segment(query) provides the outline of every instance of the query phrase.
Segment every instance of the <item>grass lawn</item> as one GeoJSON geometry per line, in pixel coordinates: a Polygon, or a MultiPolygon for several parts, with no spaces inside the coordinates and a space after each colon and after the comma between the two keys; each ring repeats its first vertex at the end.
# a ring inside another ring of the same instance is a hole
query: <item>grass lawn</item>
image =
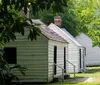
{"type": "MultiPolygon", "coordinates": [[[[86,73],[77,73],[76,75],[76,79],[67,79],[63,84],[61,83],[54,83],[49,85],[100,85],[100,67],[89,67],[88,66],[87,71],[86,73]]],[[[71,73],[71,78],[73,76],[71,73]]]]}

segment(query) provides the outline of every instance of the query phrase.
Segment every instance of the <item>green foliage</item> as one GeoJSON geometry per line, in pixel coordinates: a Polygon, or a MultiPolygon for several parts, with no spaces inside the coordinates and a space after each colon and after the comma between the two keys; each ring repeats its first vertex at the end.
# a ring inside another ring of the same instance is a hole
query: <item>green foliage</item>
{"type": "Polygon", "coordinates": [[[25,15],[23,15],[21,11],[22,9],[23,8],[24,8],[24,12],[26,15],[27,11],[28,2],[25,1],[27,0],[16,0],[18,1],[14,0],[1,0],[0,7],[0,44],[5,45],[3,44],[10,41],[8,40],[13,40],[13,42],[16,38],[16,37],[15,33],[19,33],[23,35],[21,36],[24,36],[24,28],[27,27],[30,29],[28,30],[32,30],[31,33],[30,35],[29,33],[28,39],[32,39],[30,40],[36,39],[36,36],[40,34],[41,32],[38,30],[36,28],[33,24],[31,20],[31,19],[26,18],[25,15]]]}
{"type": "Polygon", "coordinates": [[[44,11],[39,11],[39,15],[38,18],[40,18],[45,24],[49,25],[49,24],[54,22],[54,19],[55,13],[51,12],[53,10],[42,10],[44,11]]]}
{"type": "Polygon", "coordinates": [[[53,10],[49,9],[51,10],[46,10],[46,9],[39,12],[39,16],[36,17],[42,18],[41,19],[44,23],[49,24],[54,22],[53,18],[55,17],[53,16],[60,15],[62,18],[62,26],[60,27],[65,28],[66,28],[66,30],[70,32],[73,36],[77,36],[78,35],[82,32],[89,36],[93,41],[93,46],[97,46],[96,45],[100,46],[99,40],[95,40],[99,38],[100,38],[100,36],[97,34],[100,30],[100,3],[99,5],[100,1],[98,0],[72,0],[68,1],[68,7],[66,8],[64,7],[63,13],[54,13],[53,10]],[[96,33],[96,37],[95,35],[96,33]]]}
{"type": "Polygon", "coordinates": [[[72,18],[77,18],[77,20],[79,23],[79,25],[76,24],[80,30],[80,32],[84,32],[86,34],[92,39],[93,45],[94,46],[100,46],[100,14],[99,16],[100,12],[100,8],[99,10],[100,6],[99,3],[100,1],[98,0],[73,0],[75,1],[71,0],[70,1],[69,5],[70,3],[71,5],[70,6],[70,10],[72,10],[75,14],[76,16],[72,18]]]}
{"type": "MultiPolygon", "coordinates": [[[[82,4],[78,3],[78,0],[76,0],[76,2],[72,0],[71,0],[68,2],[68,6],[66,9],[64,6],[64,12],[62,13],[53,13],[53,11],[51,10],[44,10],[38,13],[40,14],[39,18],[41,18],[43,22],[45,22],[47,24],[53,23],[54,22],[53,18],[55,17],[53,16],[60,15],[62,18],[62,26],[60,27],[68,29],[66,30],[68,31],[74,36],[80,35],[78,34],[82,31],[86,31],[87,33],[87,29],[85,30],[81,30],[84,28],[86,28],[86,23],[84,26],[83,21],[87,20],[84,18],[88,18],[83,16],[87,16],[86,12],[85,14],[86,10],[81,10],[84,9],[80,6],[85,3],[80,3],[82,4]],[[82,21],[82,18],[79,17],[84,17],[82,21]]],[[[88,19],[87,21],[89,22],[88,19]]],[[[89,13],[88,14],[89,16],[89,13]]]]}
{"type": "Polygon", "coordinates": [[[97,44],[100,48],[100,30],[92,29],[90,30],[89,30],[88,34],[91,39],[92,39],[93,45],[93,46],[97,46],[97,44]]]}
{"type": "Polygon", "coordinates": [[[98,5],[99,1],[100,0],[73,0],[75,1],[71,0],[70,0],[68,4],[69,7],[67,9],[66,7],[63,15],[64,19],[63,17],[62,27],[63,26],[74,36],[76,36],[82,32],[88,35],[93,41],[93,46],[97,46],[96,45],[100,46],[100,34],[99,36],[100,28],[100,18],[99,13],[100,15],[99,3],[98,5]]]}
{"type": "MultiPolygon", "coordinates": [[[[31,19],[27,17],[26,16],[28,8],[30,8],[31,6],[33,14],[37,14],[37,13],[39,10],[48,9],[51,7],[54,11],[60,12],[64,11],[62,10],[62,6],[66,6],[68,0],[0,0],[0,48],[2,45],[2,47],[8,42],[11,40],[13,41],[16,40],[16,33],[20,33],[23,37],[24,35],[24,30],[25,28],[29,29],[29,33],[27,37],[27,38],[31,40],[36,39],[37,36],[41,34],[41,32],[36,26],[36,24],[33,24],[31,19]]],[[[18,69],[21,73],[25,75],[24,71],[26,70],[25,68],[20,66],[21,65],[16,65],[12,67],[10,67],[8,63],[4,60],[2,56],[3,52],[0,52],[0,85],[6,85],[10,84],[13,79],[15,79],[19,81],[18,77],[15,76],[12,72],[13,69],[18,68],[18,69]]]]}
{"type": "Polygon", "coordinates": [[[68,8],[66,8],[64,9],[64,13],[60,14],[62,18],[62,28],[64,28],[74,36],[75,36],[79,35],[80,31],[80,27],[79,29],[80,25],[80,23],[77,19],[77,17],[73,10],[72,9],[71,10],[69,6],[68,8]]]}
{"type": "Polygon", "coordinates": [[[51,10],[45,10],[41,12],[38,13],[40,14],[39,18],[43,19],[41,20],[48,24],[51,24],[49,23],[53,22],[53,17],[56,15],[60,15],[62,18],[62,28],[66,28],[68,32],[69,31],[73,36],[76,36],[80,34],[80,32],[82,32],[87,33],[88,31],[88,27],[91,21],[92,22],[94,19],[94,15],[93,17],[94,13],[94,10],[96,6],[97,2],[98,1],[92,0],[87,0],[89,1],[85,0],[71,0],[68,2],[68,6],[66,9],[64,6],[64,9],[63,13],[53,13],[53,11],[51,10]]]}
{"type": "Polygon", "coordinates": [[[73,8],[72,6],[71,8],[76,15],[77,19],[78,22],[79,20],[79,26],[78,26],[81,31],[85,33],[89,32],[88,31],[88,26],[94,18],[93,13],[94,15],[94,8],[96,7],[93,5],[97,3],[92,3],[95,1],[93,0],[77,0],[73,1],[71,0],[73,8]]]}
{"type": "Polygon", "coordinates": [[[34,40],[32,39],[36,39],[36,36],[40,34],[40,30],[38,30],[32,22],[31,19],[25,17],[25,14],[27,14],[27,10],[29,6],[30,8],[31,6],[33,14],[35,14],[40,10],[52,8],[54,10],[52,11],[61,12],[63,11],[62,7],[65,6],[67,6],[67,2],[68,0],[42,0],[43,1],[39,0],[1,0],[0,5],[0,44],[1,44],[5,45],[3,44],[10,41],[8,40],[13,40],[13,42],[16,38],[15,32],[16,33],[21,33],[23,37],[24,35],[24,29],[25,27],[29,28],[30,34],[29,32],[28,39],[34,40]],[[21,12],[24,11],[24,13],[21,12]]]}
{"type": "Polygon", "coordinates": [[[52,8],[54,12],[63,12],[63,8],[61,7],[66,6],[67,6],[67,2],[70,0],[30,0],[30,1],[32,5],[34,15],[37,11],[38,13],[38,10],[42,9],[42,10],[44,9],[49,10],[47,9],[52,8]]]}

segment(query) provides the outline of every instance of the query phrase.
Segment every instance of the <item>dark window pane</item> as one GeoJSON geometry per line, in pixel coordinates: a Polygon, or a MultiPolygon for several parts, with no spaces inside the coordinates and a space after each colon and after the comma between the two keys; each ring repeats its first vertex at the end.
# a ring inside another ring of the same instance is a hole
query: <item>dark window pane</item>
{"type": "Polygon", "coordinates": [[[4,49],[4,59],[10,64],[16,64],[16,48],[14,47],[7,47],[5,48],[4,49]]]}
{"type": "Polygon", "coordinates": [[[66,47],[64,47],[64,70],[65,68],[64,72],[66,72],[66,47]]]}
{"type": "MultiPolygon", "coordinates": [[[[57,46],[54,46],[54,63],[57,64],[57,46]]],[[[57,69],[56,65],[54,65],[54,75],[56,75],[56,71],[57,69]]]]}

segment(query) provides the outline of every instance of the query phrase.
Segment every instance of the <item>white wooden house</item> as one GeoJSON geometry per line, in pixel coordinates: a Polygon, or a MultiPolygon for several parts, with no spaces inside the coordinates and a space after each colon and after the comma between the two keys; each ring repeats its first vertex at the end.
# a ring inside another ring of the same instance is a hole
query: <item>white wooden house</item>
{"type": "Polygon", "coordinates": [[[62,69],[60,69],[66,67],[63,65],[66,65],[64,61],[66,54],[65,56],[65,52],[67,52],[68,42],[58,34],[52,30],[50,29],[40,21],[38,20],[33,20],[33,23],[43,24],[42,25],[37,27],[42,31],[40,32],[42,32],[40,36],[38,36],[36,41],[31,41],[27,39],[27,34],[28,36],[29,30],[27,29],[25,29],[25,35],[23,36],[19,35],[21,34],[16,34],[17,38],[15,41],[15,42],[10,41],[5,47],[4,49],[5,53],[5,58],[9,64],[19,64],[23,66],[27,67],[26,76],[21,75],[17,70],[13,72],[19,77],[22,82],[49,82],[53,80],[55,75],[60,76],[62,76],[62,69]],[[61,68],[57,67],[59,66],[54,66],[54,63],[60,66],[61,68]]]}
{"type": "Polygon", "coordinates": [[[78,41],[83,45],[86,47],[86,64],[87,66],[96,65],[100,65],[100,47],[96,46],[97,47],[92,47],[92,41],[88,36],[83,33],[80,34],[80,35],[76,37],[77,41],[78,41]]]}
{"type": "MultiPolygon", "coordinates": [[[[84,51],[84,47],[77,41],[75,39],[71,34],[64,29],[59,28],[59,27],[52,23],[48,26],[48,27],[59,34],[66,40],[69,42],[68,47],[68,57],[66,59],[71,62],[71,63],[75,65],[76,69],[75,67],[75,72],[81,72],[85,71],[85,55],[83,51],[84,51]]],[[[67,63],[67,72],[68,72],[72,73],[73,71],[73,66],[71,64],[67,63]]]]}

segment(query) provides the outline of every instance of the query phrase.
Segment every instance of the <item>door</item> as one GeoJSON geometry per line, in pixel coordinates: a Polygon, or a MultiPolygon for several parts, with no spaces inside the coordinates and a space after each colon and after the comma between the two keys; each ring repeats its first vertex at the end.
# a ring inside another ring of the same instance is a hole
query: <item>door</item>
{"type": "Polygon", "coordinates": [[[66,74],[66,47],[64,47],[64,67],[65,71],[64,71],[66,74]]]}
{"type": "Polygon", "coordinates": [[[79,53],[80,61],[80,70],[81,68],[81,57],[82,59],[81,53],[81,49],[79,49],[79,53]]]}
{"type": "MultiPolygon", "coordinates": [[[[54,63],[57,64],[57,46],[54,46],[54,63]]],[[[58,66],[54,65],[54,75],[56,75],[57,71],[57,67],[58,66]]]]}

